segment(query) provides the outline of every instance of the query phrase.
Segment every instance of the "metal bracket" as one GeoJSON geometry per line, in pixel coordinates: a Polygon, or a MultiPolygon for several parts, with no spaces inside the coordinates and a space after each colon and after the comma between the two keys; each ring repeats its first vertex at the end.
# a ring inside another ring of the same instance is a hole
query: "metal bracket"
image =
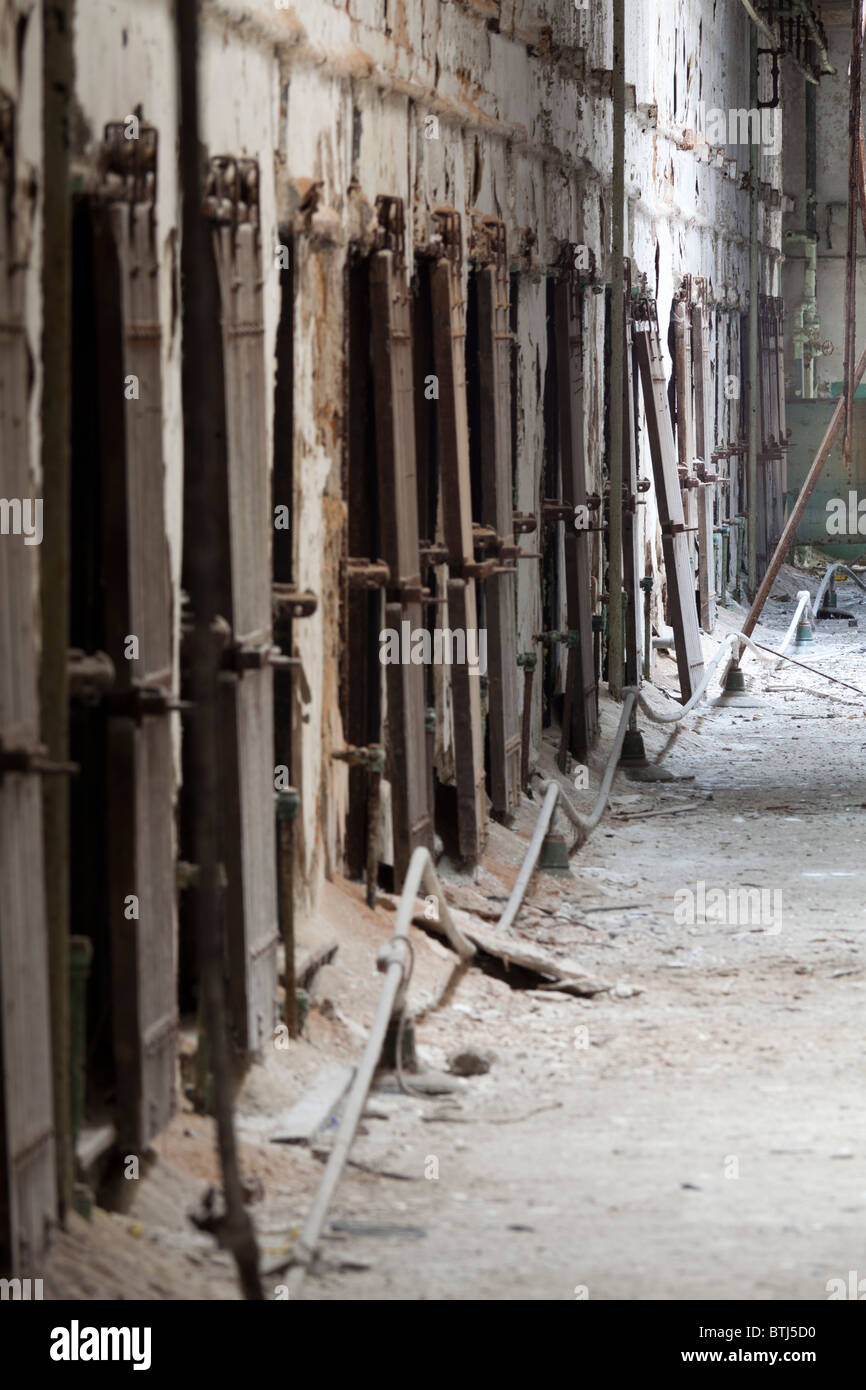
{"type": "Polygon", "coordinates": [[[139,125],[137,138],[129,138],[126,133],[130,120],[108,122],[104,128],[104,137],[99,156],[100,179],[103,193],[111,199],[127,201],[131,204],[138,202],[155,202],[158,152],[158,130],[140,117],[140,106],[134,116],[139,125]]]}
{"type": "Polygon", "coordinates": [[[242,223],[251,223],[258,226],[259,218],[259,168],[257,160],[224,155],[214,157],[210,160],[205,191],[205,210],[210,219],[217,223],[236,226],[242,223]]]}
{"type": "Polygon", "coordinates": [[[278,583],[272,586],[272,607],[274,620],[303,618],[311,616],[317,611],[318,601],[317,595],[309,591],[299,591],[294,585],[278,583]]]}
{"type": "Polygon", "coordinates": [[[96,706],[113,687],[116,677],[115,667],[110,657],[102,651],[88,654],[81,649],[68,649],[67,654],[67,678],[69,699],[88,706],[96,706]]]}
{"type": "Polygon", "coordinates": [[[8,773],[51,775],[74,775],[80,771],[79,765],[73,762],[54,762],[48,755],[48,748],[34,739],[24,726],[10,725],[0,732],[0,779],[8,773]]]}
{"type": "Polygon", "coordinates": [[[385,749],[383,744],[373,744],[366,746],[358,746],[348,745],[341,749],[331,751],[332,759],[346,762],[349,766],[362,767],[369,772],[383,774],[385,769],[385,749]]]}
{"type": "Polygon", "coordinates": [[[461,218],[460,214],[455,208],[444,206],[433,210],[432,217],[435,234],[441,244],[442,254],[457,265],[461,265],[462,257],[462,245],[461,218]]]}
{"type": "Polygon", "coordinates": [[[481,265],[495,264],[499,269],[507,272],[508,267],[505,224],[494,216],[472,213],[471,223],[469,258],[474,262],[481,265]]]}
{"type": "Polygon", "coordinates": [[[419,540],[419,556],[422,567],[447,563],[449,558],[449,553],[446,547],[442,544],[425,540],[419,540]]]}
{"type": "Polygon", "coordinates": [[[405,262],[405,211],[403,198],[398,196],[380,195],[376,198],[375,207],[378,223],[376,238],[378,248],[393,251],[398,265],[402,267],[405,262]]]}
{"type": "Polygon", "coordinates": [[[350,557],[346,561],[346,575],[348,586],[353,589],[375,589],[387,586],[390,582],[390,568],[386,562],[379,560],[371,562],[368,558],[350,557]]]}
{"type": "Polygon", "coordinates": [[[558,499],[544,499],[542,503],[542,515],[545,523],[554,523],[563,522],[567,524],[574,522],[575,509],[573,505],[565,503],[558,499]]]}
{"type": "Polygon", "coordinates": [[[577,650],[580,645],[580,634],[577,629],[550,631],[543,632],[534,636],[534,640],[542,646],[550,647],[556,644],[563,644],[566,648],[577,650]]]}
{"type": "Polygon", "coordinates": [[[170,690],[158,685],[136,685],[127,690],[113,691],[105,697],[109,715],[132,717],[138,724],[146,716],[162,716],[169,713],[187,710],[193,708],[191,702],[178,699],[170,690]]]}

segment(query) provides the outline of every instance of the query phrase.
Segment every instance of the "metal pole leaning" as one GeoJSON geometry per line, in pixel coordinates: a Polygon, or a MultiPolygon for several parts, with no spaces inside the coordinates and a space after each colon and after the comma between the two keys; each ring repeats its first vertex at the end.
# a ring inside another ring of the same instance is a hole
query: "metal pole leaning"
{"type": "Polygon", "coordinates": [[[355,1078],[347,1098],[336,1141],[295,1251],[293,1267],[287,1281],[289,1298],[297,1294],[314,1259],[327,1212],[345,1165],[381,1053],[389,1023],[400,1003],[411,972],[411,950],[408,937],[416,900],[422,885],[437,898],[440,918],[449,941],[457,952],[464,969],[475,949],[459,930],[447,906],[429,850],[420,845],[413,853],[401,895],[392,940],[378,953],[377,966],[385,975],[375,1016],[355,1078]]]}

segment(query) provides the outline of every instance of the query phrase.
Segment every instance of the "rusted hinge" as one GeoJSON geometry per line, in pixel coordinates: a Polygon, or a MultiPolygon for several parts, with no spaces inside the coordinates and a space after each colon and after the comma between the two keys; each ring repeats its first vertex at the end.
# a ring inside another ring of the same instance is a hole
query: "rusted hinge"
{"type": "Polygon", "coordinates": [[[113,687],[116,677],[115,665],[107,654],[101,651],[89,654],[80,649],[68,649],[67,654],[67,678],[69,699],[88,706],[96,706],[113,687]]]}
{"type": "Polygon", "coordinates": [[[575,514],[574,506],[557,499],[543,499],[542,506],[542,513],[544,521],[548,523],[563,522],[567,524],[573,522],[575,514]]]}
{"type": "Polygon", "coordinates": [[[178,699],[170,690],[158,685],[136,685],[127,690],[114,691],[107,695],[106,701],[108,712],[112,715],[133,718],[138,723],[146,716],[159,716],[192,708],[191,702],[178,699]]]}
{"type": "Polygon", "coordinates": [[[272,607],[274,620],[311,617],[317,611],[318,601],[317,595],[309,591],[300,591],[293,584],[277,583],[272,586],[272,607]]]}
{"type": "Polygon", "coordinates": [[[385,749],[383,744],[372,744],[367,746],[358,746],[348,745],[341,749],[332,751],[331,756],[334,760],[342,761],[351,766],[363,767],[370,772],[383,774],[385,767],[385,749]]]}
{"type": "Polygon", "coordinates": [[[398,196],[381,195],[376,198],[375,208],[378,221],[378,225],[376,241],[379,248],[393,251],[397,262],[401,267],[405,260],[405,215],[403,198],[398,196]]]}
{"type": "Polygon", "coordinates": [[[224,155],[211,157],[205,188],[205,211],[213,222],[231,225],[250,223],[258,225],[259,217],[259,168],[257,160],[224,155]]]}
{"type": "Polygon", "coordinates": [[[562,644],[568,649],[578,650],[580,645],[580,632],[574,628],[567,630],[555,630],[542,632],[534,635],[533,641],[546,647],[551,647],[558,644],[562,644]]]}
{"type": "Polygon", "coordinates": [[[495,265],[501,270],[506,271],[508,263],[505,225],[501,220],[489,215],[472,214],[469,253],[470,260],[480,265],[495,265]]]}
{"type": "Polygon", "coordinates": [[[452,563],[452,577],[467,579],[483,580],[491,576],[499,571],[499,564],[496,558],[487,560],[479,561],[463,559],[460,564],[452,563]]]}
{"type": "Polygon", "coordinates": [[[700,479],[690,471],[689,466],[684,464],[679,464],[678,469],[680,484],[682,490],[692,490],[700,487],[700,479]]]}
{"type": "Polygon", "coordinates": [[[346,561],[346,578],[349,587],[353,589],[374,589],[387,586],[390,582],[390,568],[386,562],[379,560],[371,562],[368,558],[356,557],[349,557],[346,561]]]}
{"type": "Polygon", "coordinates": [[[448,259],[459,265],[462,259],[462,241],[460,213],[454,207],[440,207],[433,210],[432,216],[435,234],[441,245],[442,254],[448,259]]]}
{"type": "Polygon", "coordinates": [[[223,650],[221,664],[222,669],[241,673],[246,670],[259,670],[274,663],[274,657],[282,654],[269,638],[261,640],[234,640],[227,644],[223,650]]]}
{"type": "Polygon", "coordinates": [[[99,171],[103,194],[110,199],[130,202],[155,202],[158,152],[158,133],[156,127],[142,120],[140,106],[136,113],[123,120],[109,122],[105,125],[103,142],[99,154],[99,171]]]}
{"type": "Polygon", "coordinates": [[[537,530],[537,519],[535,515],[515,512],[513,515],[513,530],[515,535],[532,533],[537,530]]]}
{"type": "Polygon", "coordinates": [[[443,544],[421,539],[419,543],[419,556],[422,567],[447,563],[449,558],[449,552],[443,544]]]}
{"type": "Polygon", "coordinates": [[[485,553],[493,553],[502,564],[508,564],[520,554],[519,547],[515,545],[513,536],[503,537],[498,534],[494,527],[473,523],[473,544],[485,553]]]}
{"type": "Polygon", "coordinates": [[[74,775],[80,771],[79,765],[73,762],[55,762],[48,755],[48,748],[34,739],[24,725],[7,725],[0,733],[0,778],[9,773],[52,775],[74,775]]]}
{"type": "MultiPolygon", "coordinates": [[[[582,505],[589,510],[597,510],[601,505],[601,497],[597,494],[590,494],[582,504],[573,504],[564,502],[560,499],[544,499],[542,503],[542,513],[544,522],[550,524],[562,522],[569,526],[576,522],[577,508],[582,505]]],[[[584,531],[599,528],[585,526],[575,528],[584,531]]]]}

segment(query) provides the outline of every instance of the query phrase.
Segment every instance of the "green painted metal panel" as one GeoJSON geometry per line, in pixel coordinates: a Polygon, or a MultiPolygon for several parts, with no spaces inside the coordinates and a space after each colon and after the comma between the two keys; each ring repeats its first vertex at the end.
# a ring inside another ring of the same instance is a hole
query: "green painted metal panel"
{"type": "MultiPolygon", "coordinates": [[[[866,559],[866,401],[855,399],[855,427],[853,456],[850,474],[843,463],[841,430],[806,508],[797,533],[797,544],[808,544],[819,547],[829,555],[850,562],[861,555],[866,559]],[[858,516],[858,506],[862,502],[862,515],[858,516]]],[[[811,401],[795,400],[786,402],[787,425],[790,431],[788,447],[788,511],[804,481],[838,402],[832,398],[811,401]]]]}

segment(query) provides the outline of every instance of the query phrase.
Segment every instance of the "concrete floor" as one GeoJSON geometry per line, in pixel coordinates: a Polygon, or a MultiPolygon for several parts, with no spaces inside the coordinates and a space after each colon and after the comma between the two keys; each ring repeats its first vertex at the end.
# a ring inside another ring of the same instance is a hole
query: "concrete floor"
{"type": "MultiPolygon", "coordinates": [[[[392,1094],[374,1098],[390,1119],[370,1119],[354,1158],[404,1177],[380,1178],[353,1170],[340,1187],[331,1219],[399,1228],[376,1234],[332,1232],[325,1256],[371,1265],[307,1281],[305,1299],[825,1299],[853,1270],[866,1280],[866,1142],[864,1002],[866,700],[788,664],[778,672],[748,660],[765,709],[691,716],[662,765],[691,781],[649,785],[616,779],[612,813],[573,862],[576,882],[538,878],[530,906],[547,894],[546,940],[567,945],[587,970],[619,988],[587,1000],[515,990],[474,970],[451,1005],[419,1029],[420,1055],[436,1067],[458,1041],[493,1047],[497,1057],[489,1074],[467,1081],[456,1106],[392,1094]],[[725,893],[725,921],[684,921],[691,891],[697,908],[700,881],[725,893]],[[766,892],[755,920],[728,891],[751,885],[766,892]]],[[[822,623],[814,649],[791,653],[866,690],[866,605],[841,588],[839,604],[860,614],[859,631],[822,623]]],[[[761,640],[780,640],[794,605],[775,600],[761,640]]],[[[775,591],[793,595],[804,579],[787,572],[775,591]]],[[[723,613],[712,644],[743,615],[723,613]]],[[[605,709],[602,747],[609,747],[615,712],[605,709]]],[[[657,757],[665,736],[651,729],[647,751],[657,757]]],[[[537,941],[540,927],[523,917],[523,931],[537,941]]],[[[673,684],[660,657],[658,679],[673,684]]]]}
{"type": "MultiPolygon", "coordinates": [[[[588,998],[521,989],[473,968],[448,1005],[417,1027],[421,1064],[442,1072],[452,1049],[469,1044],[494,1050],[488,1074],[454,1082],[454,1095],[422,1098],[400,1094],[392,1077],[372,1100],[329,1215],[319,1275],[306,1279],[302,1299],[823,1299],[866,1278],[866,1144],[864,999],[866,699],[790,665],[778,672],[749,658],[745,669],[765,708],[693,714],[676,738],[642,719],[648,755],[680,781],[644,782],[617,776],[610,810],[564,879],[537,873],[516,926],[521,939],[571,962],[606,989],[588,998]],[[724,920],[698,920],[699,893],[710,908],[721,889],[724,920]],[[736,893],[753,888],[757,917],[736,893]]],[[[238,1096],[239,1154],[252,1191],[270,1299],[281,1294],[280,1260],[291,1250],[322,1175],[323,1151],[268,1142],[276,1117],[304,1092],[321,1067],[359,1058],[381,986],[374,959],[393,929],[393,899],[366,910],[361,884],[329,883],[321,914],[299,929],[302,947],[338,939],[339,953],[317,978],[304,1038],[252,1068],[238,1096]]],[[[211,1123],[185,1102],[138,1181],[120,1184],[122,1209],[71,1224],[46,1266],[46,1297],[235,1299],[239,1295],[230,1257],[187,1220],[206,1184],[220,1182],[211,1123]]],[[[497,916],[513,883],[538,813],[538,803],[526,801],[511,831],[492,824],[485,862],[472,877],[440,863],[447,898],[459,909],[497,916]]],[[[866,690],[866,604],[845,585],[839,602],[859,615],[859,629],[824,624],[806,661],[866,690]]],[[[414,1011],[443,984],[454,958],[439,942],[413,928],[415,955],[408,1005],[414,1011]]],[[[758,640],[780,641],[806,576],[784,571],[758,640]]],[[[589,791],[571,795],[588,810],[617,724],[618,708],[605,700],[589,791]]],[[[673,709],[675,663],[660,654],[648,696],[658,709],[673,709]]],[[[743,611],[728,610],[706,642],[707,654],[742,621],[743,611]]]]}

